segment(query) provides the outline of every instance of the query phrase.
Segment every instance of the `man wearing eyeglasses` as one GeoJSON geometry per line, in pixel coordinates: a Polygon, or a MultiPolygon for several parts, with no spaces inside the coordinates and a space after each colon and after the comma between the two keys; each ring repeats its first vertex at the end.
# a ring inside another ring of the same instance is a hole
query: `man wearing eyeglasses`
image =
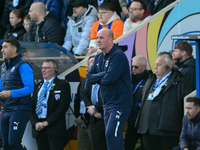
{"type": "Polygon", "coordinates": [[[97,39],[96,41],[97,36],[97,32],[102,29],[105,28],[109,29],[113,32],[114,36],[114,40],[115,39],[122,35],[123,31],[123,27],[124,23],[123,22],[117,14],[115,10],[115,8],[113,4],[104,2],[98,8],[98,16],[99,20],[93,24],[91,31],[90,40],[89,48],[88,49],[88,53],[89,55],[97,51],[97,39]]]}
{"type": "Polygon", "coordinates": [[[144,20],[148,19],[151,15],[149,11],[146,6],[142,0],[134,0],[131,4],[129,8],[129,18],[127,18],[124,24],[123,34],[127,33],[130,30],[135,28],[140,23],[144,20]]]}
{"type": "MultiPolygon", "coordinates": [[[[137,133],[137,129],[135,126],[136,119],[139,111],[140,109],[142,97],[142,91],[144,86],[146,82],[149,77],[149,73],[152,73],[152,71],[150,71],[146,70],[147,65],[147,61],[146,60],[143,56],[139,55],[132,58],[132,90],[133,102],[133,106],[129,116],[128,123],[128,127],[126,133],[124,146],[125,148],[125,150],[133,150],[139,138],[141,142],[142,145],[142,140],[141,135],[137,133]]],[[[143,148],[143,145],[142,146],[143,148]]]]}
{"type": "Polygon", "coordinates": [[[191,89],[188,81],[180,72],[173,68],[173,64],[171,56],[166,54],[164,54],[159,56],[156,60],[155,67],[155,74],[151,75],[148,80],[147,80],[142,92],[142,102],[138,120],[138,133],[142,134],[143,143],[145,150],[170,150],[178,144],[179,140],[179,136],[181,132],[182,121],[183,113],[184,97],[191,92],[191,89]]]}
{"type": "Polygon", "coordinates": [[[32,129],[33,136],[36,140],[38,146],[38,150],[62,150],[66,145],[68,141],[68,134],[66,128],[65,114],[69,107],[71,98],[70,86],[68,82],[58,79],[56,75],[58,71],[58,65],[56,61],[51,59],[47,59],[49,60],[44,61],[42,67],[42,73],[44,80],[36,85],[33,95],[32,100],[32,113],[31,117],[32,129]]]}

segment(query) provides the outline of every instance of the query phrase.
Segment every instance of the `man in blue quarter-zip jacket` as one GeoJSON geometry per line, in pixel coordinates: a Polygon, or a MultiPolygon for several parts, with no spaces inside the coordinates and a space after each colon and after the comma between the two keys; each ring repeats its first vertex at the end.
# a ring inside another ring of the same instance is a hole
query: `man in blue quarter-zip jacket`
{"type": "Polygon", "coordinates": [[[1,104],[1,122],[0,126],[2,130],[1,129],[3,144],[3,150],[24,150],[21,144],[21,140],[27,123],[30,118],[31,112],[31,101],[30,96],[33,91],[34,87],[33,71],[31,67],[28,62],[26,62],[18,52],[20,50],[20,46],[19,42],[15,39],[6,39],[3,44],[1,52],[5,61],[1,67],[1,74],[2,92],[0,92],[1,104]]]}
{"type": "Polygon", "coordinates": [[[104,112],[104,117],[106,132],[106,138],[107,146],[108,150],[124,150],[123,143],[123,130],[129,115],[132,105],[131,82],[130,74],[130,70],[127,58],[122,49],[113,43],[113,32],[108,29],[101,29],[97,35],[97,46],[102,52],[97,55],[95,59],[94,63],[87,75],[87,79],[88,83],[93,84],[98,83],[100,86],[100,95],[102,99],[104,112]]]}

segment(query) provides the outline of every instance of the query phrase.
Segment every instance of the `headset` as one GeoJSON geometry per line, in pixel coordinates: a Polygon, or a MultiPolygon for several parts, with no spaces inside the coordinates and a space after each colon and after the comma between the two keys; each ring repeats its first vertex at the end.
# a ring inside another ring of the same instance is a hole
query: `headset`
{"type": "Polygon", "coordinates": [[[166,69],[169,69],[169,67],[170,66],[166,65],[166,69]]]}

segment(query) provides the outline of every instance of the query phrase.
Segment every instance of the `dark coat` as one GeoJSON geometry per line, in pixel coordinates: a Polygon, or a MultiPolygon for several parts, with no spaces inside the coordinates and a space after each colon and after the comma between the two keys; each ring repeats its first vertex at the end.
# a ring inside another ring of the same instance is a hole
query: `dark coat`
{"type": "Polygon", "coordinates": [[[179,68],[181,73],[187,78],[190,83],[192,90],[195,90],[196,88],[196,62],[194,58],[193,57],[192,55],[191,57],[190,57],[187,59],[181,62],[176,62],[176,64],[179,68]]]}
{"type": "MultiPolygon", "coordinates": [[[[142,98],[142,91],[144,86],[146,82],[149,77],[149,71],[145,70],[143,70],[145,71],[140,74],[134,75],[132,75],[132,87],[133,103],[133,107],[132,107],[128,121],[129,125],[135,126],[135,122],[137,118],[139,110],[140,110],[139,103],[141,104],[142,98]],[[139,84],[141,80],[142,80],[141,84],[137,87],[138,83],[139,84]],[[135,94],[134,91],[137,86],[136,92],[135,90],[135,94]]],[[[152,72],[151,73],[152,75],[152,72]]]]}
{"type": "Polygon", "coordinates": [[[192,91],[187,80],[180,72],[176,70],[172,70],[172,72],[164,86],[162,88],[159,94],[152,100],[147,100],[150,93],[152,93],[154,84],[156,79],[156,75],[154,74],[148,79],[143,89],[142,106],[139,115],[139,123],[138,132],[142,134],[145,134],[148,130],[151,135],[166,136],[170,136],[179,137],[181,131],[183,114],[183,110],[184,102],[183,98],[192,91]]]}
{"type": "MultiPolygon", "coordinates": [[[[46,133],[47,135],[58,136],[62,136],[66,137],[67,135],[66,125],[65,114],[66,113],[68,109],[70,104],[71,98],[70,86],[68,82],[55,78],[54,82],[55,86],[52,86],[49,92],[48,102],[47,113],[47,118],[45,119],[48,123],[49,125],[43,129],[46,133]],[[59,100],[56,100],[55,97],[56,94],[60,94],[60,98],[59,100]]],[[[36,137],[38,133],[39,132],[35,130],[35,125],[36,123],[41,121],[38,117],[35,111],[37,102],[38,93],[43,83],[44,82],[39,82],[35,87],[32,99],[32,111],[31,120],[33,137],[36,137]]],[[[44,121],[44,119],[41,120],[44,121]]]]}
{"type": "Polygon", "coordinates": [[[182,131],[180,137],[180,146],[181,150],[185,148],[190,148],[190,146],[194,146],[195,149],[200,150],[200,112],[197,117],[194,119],[190,120],[186,117],[188,116],[184,116],[183,121],[183,126],[182,131]]]}
{"type": "Polygon", "coordinates": [[[152,15],[163,9],[165,7],[169,5],[170,4],[176,0],[159,0],[156,6],[154,8],[154,0],[143,0],[143,1],[146,5],[152,15]]]}
{"type": "Polygon", "coordinates": [[[26,33],[26,30],[25,30],[23,25],[21,21],[20,23],[17,24],[15,28],[9,24],[7,27],[7,29],[4,35],[4,39],[12,38],[16,38],[18,40],[22,40],[23,35],[26,33]]]}
{"type": "Polygon", "coordinates": [[[48,43],[52,43],[62,45],[64,41],[65,33],[65,31],[60,24],[55,18],[53,14],[49,12],[45,17],[41,23],[39,24],[38,25],[33,22],[30,24],[29,31],[29,41],[38,42],[48,43]]]}

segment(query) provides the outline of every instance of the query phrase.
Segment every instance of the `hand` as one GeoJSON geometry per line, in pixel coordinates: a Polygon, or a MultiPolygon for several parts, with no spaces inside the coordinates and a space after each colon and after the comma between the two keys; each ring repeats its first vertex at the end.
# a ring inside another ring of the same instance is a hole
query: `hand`
{"type": "Polygon", "coordinates": [[[87,107],[88,109],[87,111],[92,117],[96,111],[94,111],[93,106],[95,105],[92,105],[87,107]]]}
{"type": "Polygon", "coordinates": [[[183,150],[190,150],[188,148],[184,148],[183,150]]]}
{"type": "Polygon", "coordinates": [[[81,116],[79,116],[76,120],[76,124],[79,125],[83,123],[84,122],[81,118],[81,116]]]}
{"type": "Polygon", "coordinates": [[[42,123],[43,127],[44,127],[48,126],[48,122],[47,121],[43,121],[42,123]]]}
{"type": "Polygon", "coordinates": [[[7,98],[11,97],[11,92],[9,91],[3,91],[1,92],[0,93],[0,98],[7,98]]]}
{"type": "Polygon", "coordinates": [[[102,118],[102,114],[98,112],[95,112],[94,115],[96,118],[102,118]]]}
{"type": "Polygon", "coordinates": [[[37,131],[41,131],[43,129],[43,125],[42,122],[38,122],[35,124],[35,128],[37,131]]]}
{"type": "Polygon", "coordinates": [[[88,48],[87,47],[88,53],[88,55],[90,55],[98,50],[98,48],[91,46],[88,48]]]}
{"type": "MultiPolygon", "coordinates": [[[[85,122],[83,122],[82,125],[83,128],[87,128],[87,125],[86,127],[85,122]]],[[[86,122],[87,122],[87,121],[86,120],[86,122]]]]}

